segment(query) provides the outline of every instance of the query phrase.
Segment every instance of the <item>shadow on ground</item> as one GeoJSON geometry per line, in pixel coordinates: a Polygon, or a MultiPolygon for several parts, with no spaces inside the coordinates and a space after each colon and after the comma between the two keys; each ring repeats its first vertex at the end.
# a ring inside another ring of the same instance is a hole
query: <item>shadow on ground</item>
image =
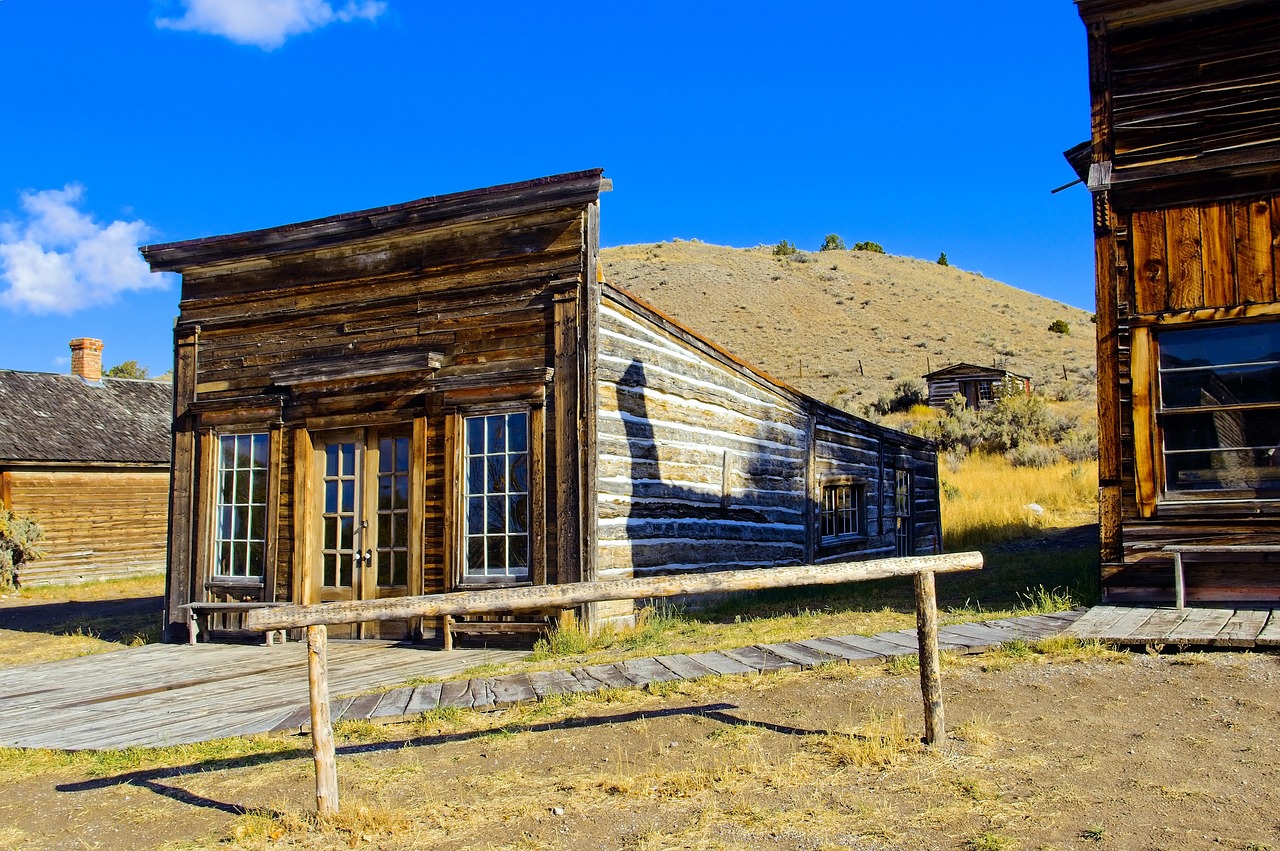
{"type": "Polygon", "coordinates": [[[146,638],[159,632],[163,611],[163,596],[153,596],[107,600],[71,601],[55,601],[9,600],[0,605],[0,629],[56,635],[86,634],[111,642],[129,643],[139,637],[146,638]]]}

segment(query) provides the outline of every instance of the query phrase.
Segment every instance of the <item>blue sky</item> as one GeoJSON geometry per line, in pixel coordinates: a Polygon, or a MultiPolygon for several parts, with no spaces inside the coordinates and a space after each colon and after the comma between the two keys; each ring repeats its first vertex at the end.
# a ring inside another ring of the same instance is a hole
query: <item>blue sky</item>
{"type": "Polygon", "coordinates": [[[0,68],[5,104],[0,135],[0,368],[65,371],[72,336],[102,337],[107,365],[135,358],[158,374],[169,367],[178,280],[148,273],[134,246],[252,229],[566,171],[603,166],[616,188],[602,200],[602,236],[605,246],[679,238],[739,246],[788,241],[815,250],[827,233],[882,243],[889,252],[933,260],[945,250],[952,264],[1076,306],[1091,308],[1093,269],[1088,194],[1081,186],[1051,197],[1049,190],[1074,178],[1060,152],[1089,136],[1085,32],[1070,0],[871,2],[434,3],[423,0],[0,0],[0,68]]]}

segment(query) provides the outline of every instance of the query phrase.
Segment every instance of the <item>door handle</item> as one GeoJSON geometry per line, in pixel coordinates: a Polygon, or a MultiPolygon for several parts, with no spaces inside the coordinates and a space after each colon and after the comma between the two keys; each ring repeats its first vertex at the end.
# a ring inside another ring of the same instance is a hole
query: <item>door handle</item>
{"type": "Polygon", "coordinates": [[[365,550],[364,558],[365,562],[370,564],[372,563],[373,555],[372,550],[365,550]]]}

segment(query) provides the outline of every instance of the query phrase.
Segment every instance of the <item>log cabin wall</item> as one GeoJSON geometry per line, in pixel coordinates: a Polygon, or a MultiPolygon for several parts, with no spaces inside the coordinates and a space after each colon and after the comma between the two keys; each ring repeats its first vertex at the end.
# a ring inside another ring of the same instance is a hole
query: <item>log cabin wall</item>
{"type": "Polygon", "coordinates": [[[0,474],[5,480],[4,507],[38,520],[45,534],[40,544],[45,557],[23,566],[19,579],[24,586],[114,579],[164,571],[169,477],[168,468],[47,466],[5,468],[0,474]]]}
{"type": "Polygon", "coordinates": [[[935,448],[931,443],[882,428],[815,401],[763,375],[618,287],[604,285],[599,334],[598,482],[599,570],[601,578],[692,571],[764,567],[892,554],[900,537],[909,554],[939,551],[935,448]]]}
{"type": "MultiPolygon", "coordinates": [[[[1271,3],[1083,0],[1078,4],[1089,33],[1094,128],[1090,188],[1094,191],[1099,353],[1100,504],[1103,595],[1108,602],[1172,601],[1172,559],[1160,548],[1177,543],[1273,543],[1277,540],[1280,505],[1266,445],[1277,443],[1275,401],[1276,349],[1266,342],[1280,320],[1280,69],[1280,16],[1271,3]],[[1270,391],[1260,391],[1238,366],[1210,369],[1258,337],[1252,371],[1270,375],[1270,391]],[[1174,357],[1179,340],[1200,340],[1195,361],[1174,357]],[[1179,399],[1176,386],[1193,377],[1204,384],[1195,398],[1179,399]],[[1211,406],[1196,428],[1186,428],[1188,409],[1211,406]],[[1207,446],[1209,462],[1191,461],[1207,446]]],[[[1280,569],[1258,557],[1224,556],[1218,564],[1198,564],[1188,572],[1188,599],[1198,601],[1280,601],[1280,569]]]]}
{"type": "MultiPolygon", "coordinates": [[[[197,599],[320,601],[427,593],[462,587],[570,581],[592,570],[578,517],[582,495],[582,411],[594,402],[583,389],[593,342],[584,317],[594,315],[593,288],[601,173],[590,171],[431,199],[258,232],[143,248],[153,267],[184,273],[176,338],[176,413],[168,608],[171,639],[186,631],[178,606],[197,599]],[[228,499],[250,519],[248,563],[216,562],[216,553],[233,551],[218,540],[242,537],[238,525],[229,532],[218,506],[228,499]],[[219,490],[232,467],[253,482],[244,506],[219,490]],[[346,515],[358,533],[378,541],[375,561],[343,532],[346,515]],[[489,511],[488,527],[469,528],[468,510],[489,511]],[[348,490],[368,507],[347,515],[348,490]],[[361,552],[379,579],[360,578],[361,552]]],[[[437,624],[392,623],[359,627],[353,634],[368,637],[434,632],[437,624]]]]}

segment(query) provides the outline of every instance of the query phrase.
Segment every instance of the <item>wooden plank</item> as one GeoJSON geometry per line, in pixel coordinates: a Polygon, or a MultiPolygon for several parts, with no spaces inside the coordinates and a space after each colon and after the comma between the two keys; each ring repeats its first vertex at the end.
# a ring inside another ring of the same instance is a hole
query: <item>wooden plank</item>
{"type": "Polygon", "coordinates": [[[758,647],[743,647],[718,651],[723,655],[738,663],[747,666],[755,672],[762,673],[785,670],[800,670],[800,665],[790,660],[764,650],[758,647]]]}
{"type": "Polygon", "coordinates": [[[1118,643],[1139,644],[1150,644],[1169,643],[1166,636],[1183,621],[1191,610],[1184,610],[1160,608],[1152,611],[1151,615],[1143,621],[1141,625],[1124,635],[1118,635],[1114,638],[1118,643]]]}
{"type": "Polygon", "coordinates": [[[797,643],[785,643],[755,645],[760,649],[796,663],[800,666],[802,670],[806,670],[829,663],[843,660],[839,657],[809,648],[797,643]]]}
{"type": "Polygon", "coordinates": [[[1113,625],[1125,617],[1127,613],[1133,611],[1132,607],[1102,605],[1093,607],[1072,625],[1065,630],[1063,634],[1083,640],[1093,640],[1108,637],[1113,625]]]}
{"type": "Polygon", "coordinates": [[[383,696],[383,693],[362,694],[355,697],[340,717],[335,717],[334,720],[367,720],[373,716],[383,696]]]}
{"type": "Polygon", "coordinates": [[[882,641],[879,637],[856,635],[845,635],[827,639],[864,651],[878,654],[886,659],[908,654],[915,651],[903,645],[882,641]]]}
{"type": "Polygon", "coordinates": [[[1239,201],[1234,204],[1234,230],[1238,297],[1239,303],[1268,302],[1274,300],[1274,280],[1271,205],[1266,201],[1239,201]]]}
{"type": "Polygon", "coordinates": [[[582,669],[595,679],[615,688],[626,688],[634,685],[635,681],[628,677],[626,672],[615,664],[602,664],[598,665],[584,666],[582,669]]]}
{"type": "Polygon", "coordinates": [[[582,691],[594,691],[609,687],[609,684],[595,678],[584,669],[580,668],[576,668],[569,672],[579,683],[582,687],[582,691]]]}
{"type": "Polygon", "coordinates": [[[494,678],[488,682],[494,696],[494,706],[502,708],[520,703],[536,700],[538,696],[528,675],[524,674],[517,674],[494,678]]]}
{"type": "Polygon", "coordinates": [[[736,675],[757,673],[756,669],[734,659],[725,654],[713,651],[689,655],[696,662],[722,675],[736,675]]]}
{"type": "Polygon", "coordinates": [[[568,672],[559,670],[531,672],[529,676],[530,684],[538,698],[564,694],[581,693],[587,690],[578,679],[568,672]]]}
{"type": "Polygon", "coordinates": [[[1229,306],[1238,303],[1236,291],[1235,244],[1233,233],[1234,222],[1229,203],[1210,203],[1201,208],[1201,227],[1204,270],[1205,306],[1229,306]]]}
{"type": "Polygon", "coordinates": [[[370,718],[399,718],[407,715],[407,706],[413,696],[414,688],[410,687],[402,687],[384,693],[382,699],[378,704],[376,710],[371,714],[370,718]]]}
{"type": "Polygon", "coordinates": [[[1215,646],[1238,647],[1253,647],[1260,633],[1266,625],[1269,615],[1267,611],[1242,609],[1233,611],[1227,622],[1210,643],[1215,646]]]}
{"type": "Polygon", "coordinates": [[[879,654],[867,650],[856,648],[844,643],[824,638],[815,638],[800,642],[802,645],[826,654],[838,657],[848,663],[853,664],[863,664],[880,661],[883,657],[879,654]]]}
{"type": "Polygon", "coordinates": [[[1163,211],[1137,211],[1132,215],[1131,241],[1133,256],[1133,282],[1137,313],[1157,313],[1166,310],[1168,303],[1168,278],[1165,224],[1163,211]]]}
{"type": "Polygon", "coordinates": [[[690,680],[708,676],[716,675],[716,672],[698,663],[686,655],[665,655],[663,656],[655,657],[657,661],[681,679],[690,680]]]}
{"type": "Polygon", "coordinates": [[[1166,240],[1169,259],[1169,277],[1170,285],[1168,310],[1181,310],[1205,307],[1204,280],[1204,264],[1201,238],[1199,209],[1193,208],[1173,208],[1166,211],[1166,240]]]}
{"type": "Polygon", "coordinates": [[[472,697],[469,692],[469,680],[454,680],[443,683],[439,706],[443,708],[471,708],[472,702],[472,697]]]}
{"type": "Polygon", "coordinates": [[[475,678],[468,681],[468,695],[472,709],[486,709],[494,707],[496,702],[496,696],[492,688],[492,681],[488,679],[475,678]]]}
{"type": "Polygon", "coordinates": [[[655,660],[650,658],[639,658],[622,661],[619,665],[629,678],[641,686],[647,685],[654,682],[668,682],[680,679],[678,675],[655,660]]]}
{"type": "Polygon", "coordinates": [[[1259,633],[1256,639],[1256,645],[1261,647],[1280,646],[1280,609],[1271,609],[1266,626],[1259,633]]]}
{"type": "Polygon", "coordinates": [[[1204,609],[1197,608],[1189,610],[1187,617],[1168,633],[1169,643],[1204,645],[1212,644],[1214,640],[1230,620],[1233,611],[1228,609],[1204,609]]]}

